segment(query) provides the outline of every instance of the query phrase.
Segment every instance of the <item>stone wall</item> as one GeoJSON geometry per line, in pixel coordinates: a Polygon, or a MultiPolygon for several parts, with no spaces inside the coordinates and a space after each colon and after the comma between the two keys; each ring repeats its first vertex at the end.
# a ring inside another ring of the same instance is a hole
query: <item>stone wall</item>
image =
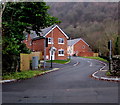
{"type": "Polygon", "coordinates": [[[113,71],[111,71],[115,74],[114,75],[120,76],[120,55],[115,55],[117,56],[113,56],[112,61],[113,61],[112,65],[113,63],[113,71]]]}

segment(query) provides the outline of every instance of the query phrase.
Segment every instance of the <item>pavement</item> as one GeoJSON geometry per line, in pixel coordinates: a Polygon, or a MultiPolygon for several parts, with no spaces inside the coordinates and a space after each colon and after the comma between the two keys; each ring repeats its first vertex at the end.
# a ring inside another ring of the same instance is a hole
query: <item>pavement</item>
{"type": "Polygon", "coordinates": [[[103,67],[98,70],[99,71],[94,72],[91,76],[96,79],[108,81],[111,81],[120,82],[120,78],[119,78],[116,76],[107,76],[106,73],[109,69],[108,65],[110,65],[108,63],[96,60],[96,61],[101,63],[102,65],[103,63],[103,67]]]}
{"type": "MultiPolygon", "coordinates": [[[[94,73],[98,70],[101,70],[104,66],[103,64],[99,62],[94,60],[76,57],[73,57],[72,60],[71,64],[66,64],[66,66],[63,64],[61,69],[60,67],[56,72],[48,73],[48,74],[29,79],[15,82],[6,83],[2,84],[2,102],[5,103],[49,103],[47,104],[54,103],[102,103],[118,103],[119,101],[118,92],[119,86],[118,82],[113,82],[107,81],[97,80],[91,77],[90,75],[94,73]]],[[[57,65],[55,64],[52,66],[54,67],[57,65]]]]}

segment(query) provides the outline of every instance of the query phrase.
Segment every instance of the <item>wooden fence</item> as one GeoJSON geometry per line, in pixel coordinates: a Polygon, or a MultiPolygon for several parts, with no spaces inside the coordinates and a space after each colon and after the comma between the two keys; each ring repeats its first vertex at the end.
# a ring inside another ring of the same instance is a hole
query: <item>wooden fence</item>
{"type": "Polygon", "coordinates": [[[38,56],[39,61],[40,60],[43,59],[42,52],[32,52],[31,54],[27,54],[21,53],[20,56],[20,69],[21,71],[30,70],[30,61],[31,61],[33,56],[38,56]]]}

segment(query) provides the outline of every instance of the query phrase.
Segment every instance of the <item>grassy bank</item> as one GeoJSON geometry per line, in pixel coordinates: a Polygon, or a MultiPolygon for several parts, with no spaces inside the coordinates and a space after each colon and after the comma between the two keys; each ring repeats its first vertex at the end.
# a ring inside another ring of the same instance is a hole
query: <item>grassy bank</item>
{"type": "MultiPolygon", "coordinates": [[[[38,70],[29,70],[27,71],[17,72],[6,74],[5,73],[2,77],[2,81],[3,80],[18,79],[16,80],[20,79],[24,79],[31,78],[33,77],[44,73],[48,71],[38,70]]],[[[54,60],[52,61],[53,63],[57,63],[64,64],[69,62],[71,60],[69,59],[65,60],[54,60]]],[[[50,60],[46,62],[51,62],[50,60]]]]}
{"type": "Polygon", "coordinates": [[[16,79],[24,79],[31,78],[35,76],[39,75],[46,72],[47,71],[37,70],[27,70],[29,71],[16,72],[8,74],[2,76],[2,80],[16,79]]]}
{"type": "Polygon", "coordinates": [[[106,62],[109,62],[107,60],[99,57],[82,57],[85,58],[94,59],[106,62]]]}
{"type": "MultiPolygon", "coordinates": [[[[68,60],[52,60],[53,63],[57,63],[64,64],[70,62],[70,59],[66,59],[68,60]]],[[[51,60],[49,60],[45,62],[49,62],[50,64],[51,60]]]]}

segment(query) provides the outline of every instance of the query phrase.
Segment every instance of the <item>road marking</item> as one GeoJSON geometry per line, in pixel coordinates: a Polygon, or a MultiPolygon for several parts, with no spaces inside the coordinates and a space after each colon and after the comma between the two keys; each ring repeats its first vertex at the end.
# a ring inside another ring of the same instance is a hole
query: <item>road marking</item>
{"type": "Polygon", "coordinates": [[[92,62],[88,61],[87,62],[91,64],[89,66],[91,67],[92,66],[92,62]]]}
{"type": "Polygon", "coordinates": [[[92,61],[90,64],[90,68],[92,65],[92,61]]]}
{"type": "MultiPolygon", "coordinates": [[[[100,71],[102,71],[107,65],[107,64],[101,61],[98,61],[99,62],[102,63],[104,66],[102,68],[100,68],[100,71]]],[[[97,61],[97,60],[96,60],[97,61]]]]}
{"type": "Polygon", "coordinates": [[[79,62],[77,62],[77,63],[72,66],[77,66],[79,62]]]}

